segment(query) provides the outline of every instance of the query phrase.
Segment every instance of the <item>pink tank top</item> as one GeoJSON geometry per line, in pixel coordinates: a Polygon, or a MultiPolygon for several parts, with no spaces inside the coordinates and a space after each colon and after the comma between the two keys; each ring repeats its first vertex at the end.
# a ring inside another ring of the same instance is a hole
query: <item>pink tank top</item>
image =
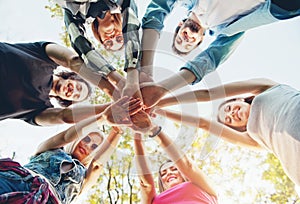
{"type": "Polygon", "coordinates": [[[180,184],[179,184],[167,190],[156,196],[153,200],[152,204],[218,204],[216,196],[212,196],[207,193],[197,186],[190,182],[185,182],[180,184]]]}

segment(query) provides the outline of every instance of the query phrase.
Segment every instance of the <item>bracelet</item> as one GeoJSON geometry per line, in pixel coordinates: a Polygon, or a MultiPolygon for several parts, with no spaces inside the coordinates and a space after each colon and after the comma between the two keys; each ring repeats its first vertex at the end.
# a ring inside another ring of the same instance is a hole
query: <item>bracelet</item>
{"type": "Polygon", "coordinates": [[[161,126],[158,126],[158,130],[154,133],[151,135],[148,136],[151,138],[152,138],[156,136],[161,132],[162,128],[161,126]]]}

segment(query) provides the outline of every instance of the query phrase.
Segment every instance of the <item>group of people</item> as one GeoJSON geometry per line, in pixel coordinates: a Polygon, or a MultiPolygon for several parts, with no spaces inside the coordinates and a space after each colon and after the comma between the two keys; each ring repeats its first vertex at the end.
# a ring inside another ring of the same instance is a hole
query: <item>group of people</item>
{"type": "Polygon", "coordinates": [[[167,94],[189,84],[196,84],[225,61],[237,47],[246,31],[259,26],[300,16],[300,0],[247,0],[242,2],[237,0],[182,0],[152,0],[148,6],[140,24],[138,17],[137,6],[134,0],[55,0],[63,10],[65,24],[73,49],[65,47],[53,42],[8,43],[0,41],[0,90],[3,97],[0,103],[0,119],[21,119],[33,125],[44,126],[67,123],[73,125],[66,130],[51,137],[40,144],[28,163],[23,166],[8,158],[0,159],[0,203],[71,203],[76,197],[96,183],[102,169],[117,145],[122,132],[120,126],[130,127],[134,133],[135,158],[140,180],[143,203],[218,203],[218,194],[209,177],[188,158],[165,133],[163,127],[154,124],[151,120],[152,113],[162,115],[178,122],[203,129],[232,143],[253,148],[263,148],[273,153],[280,161],[286,173],[296,185],[300,185],[300,175],[297,155],[300,153],[300,142],[298,114],[300,107],[299,91],[289,86],[264,79],[252,79],[194,91],[171,96],[167,94]],[[183,66],[178,73],[156,83],[153,78],[153,63],[157,44],[167,16],[181,2],[189,11],[175,30],[172,48],[177,55],[185,56],[200,45],[206,35],[211,35],[216,38],[207,48],[183,66]],[[182,103],[195,103],[214,100],[231,97],[219,106],[216,120],[180,114],[162,108],[182,103]],[[148,166],[143,143],[143,135],[157,140],[170,159],[161,165],[158,171],[158,183],[160,193],[156,193],[155,184],[152,173],[148,166]],[[95,45],[86,37],[86,29],[91,30],[98,43],[109,52],[124,49],[126,78],[122,76],[97,50],[95,45]],[[112,102],[98,105],[79,105],[91,95],[91,85],[98,87],[111,97],[112,102]],[[109,135],[94,131],[87,134],[83,129],[105,123],[111,126],[109,135]],[[55,72],[58,66],[64,66],[68,71],[55,72]],[[246,93],[252,96],[245,98],[239,96],[246,93]],[[59,107],[52,104],[53,99],[58,102],[59,107]],[[139,34],[140,26],[142,30],[141,41],[139,34]]]}

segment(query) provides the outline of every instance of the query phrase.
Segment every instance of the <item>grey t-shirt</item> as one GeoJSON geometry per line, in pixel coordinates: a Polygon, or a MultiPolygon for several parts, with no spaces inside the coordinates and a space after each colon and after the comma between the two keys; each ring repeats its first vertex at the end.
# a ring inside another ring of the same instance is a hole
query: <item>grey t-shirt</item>
{"type": "Polygon", "coordinates": [[[300,92],[286,85],[278,85],[269,89],[255,97],[252,103],[247,129],[250,136],[262,146],[264,147],[274,154],[280,161],[286,173],[296,184],[300,186],[300,164],[299,160],[300,152],[300,92]]]}

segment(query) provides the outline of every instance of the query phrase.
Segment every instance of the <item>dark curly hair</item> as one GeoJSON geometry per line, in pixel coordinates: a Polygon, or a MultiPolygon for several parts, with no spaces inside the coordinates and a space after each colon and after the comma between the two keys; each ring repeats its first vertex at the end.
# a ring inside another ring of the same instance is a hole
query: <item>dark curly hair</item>
{"type": "MultiPolygon", "coordinates": [[[[68,79],[75,80],[81,82],[82,82],[87,85],[88,89],[88,93],[86,98],[82,99],[84,100],[90,96],[92,91],[92,89],[89,83],[88,83],[76,73],[74,72],[63,71],[56,74],[55,74],[56,76],[66,80],[68,79]]],[[[62,97],[56,96],[49,96],[52,98],[56,99],[56,100],[60,106],[65,107],[67,107],[75,103],[77,103],[77,101],[66,100],[61,98],[62,97]]]]}

